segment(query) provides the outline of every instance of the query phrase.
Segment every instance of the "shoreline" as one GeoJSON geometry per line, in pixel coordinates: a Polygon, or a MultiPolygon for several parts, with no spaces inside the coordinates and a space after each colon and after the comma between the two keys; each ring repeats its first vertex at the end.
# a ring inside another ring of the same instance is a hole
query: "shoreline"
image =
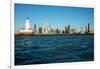
{"type": "Polygon", "coordinates": [[[87,33],[85,34],[15,34],[15,36],[54,36],[67,35],[95,35],[92,33],[87,33]]]}

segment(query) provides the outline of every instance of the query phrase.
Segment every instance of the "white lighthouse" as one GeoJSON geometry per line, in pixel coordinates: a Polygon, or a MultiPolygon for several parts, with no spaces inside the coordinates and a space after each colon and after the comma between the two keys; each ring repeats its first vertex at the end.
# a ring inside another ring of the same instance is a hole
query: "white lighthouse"
{"type": "Polygon", "coordinates": [[[24,25],[25,29],[30,29],[30,22],[28,16],[25,20],[25,27],[24,25]]]}
{"type": "Polygon", "coordinates": [[[21,28],[19,31],[19,33],[28,34],[32,33],[33,31],[31,27],[30,26],[30,21],[28,17],[25,19],[24,28],[21,28]]]}

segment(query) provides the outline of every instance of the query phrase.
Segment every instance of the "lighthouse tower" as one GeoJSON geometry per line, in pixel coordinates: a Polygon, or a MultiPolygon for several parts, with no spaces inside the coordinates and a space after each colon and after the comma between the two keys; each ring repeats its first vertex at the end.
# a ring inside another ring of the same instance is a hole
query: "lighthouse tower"
{"type": "Polygon", "coordinates": [[[30,29],[30,22],[28,16],[25,20],[25,25],[24,27],[26,30],[30,29]]]}
{"type": "Polygon", "coordinates": [[[24,28],[21,28],[19,31],[19,33],[26,34],[31,34],[33,31],[31,27],[30,26],[30,22],[28,17],[25,19],[24,28]]]}

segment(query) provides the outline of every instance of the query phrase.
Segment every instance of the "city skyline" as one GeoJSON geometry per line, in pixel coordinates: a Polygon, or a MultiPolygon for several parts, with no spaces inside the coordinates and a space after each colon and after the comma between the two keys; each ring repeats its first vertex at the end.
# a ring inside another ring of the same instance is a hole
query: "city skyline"
{"type": "Polygon", "coordinates": [[[91,26],[89,22],[88,24],[83,26],[80,28],[72,28],[71,25],[64,26],[64,29],[57,28],[55,29],[51,27],[46,23],[41,26],[37,27],[37,26],[35,23],[33,29],[30,24],[30,20],[29,17],[26,17],[24,25],[24,27],[20,28],[19,28],[18,32],[14,33],[17,35],[23,34],[23,35],[27,34],[28,36],[28,34],[32,35],[37,34],[35,35],[48,34],[93,34],[94,32],[94,30],[91,26]]]}
{"type": "Polygon", "coordinates": [[[45,23],[49,24],[47,25],[50,26],[55,29],[58,28],[62,29],[61,30],[65,29],[65,26],[70,25],[71,25],[72,28],[76,28],[76,27],[80,28],[84,25],[87,25],[89,22],[90,24],[94,29],[93,25],[94,27],[94,22],[93,18],[94,20],[94,16],[93,12],[94,14],[94,9],[92,8],[88,8],[72,7],[56,6],[39,5],[34,5],[24,4],[15,4],[15,32],[19,31],[17,30],[23,27],[24,23],[24,19],[27,17],[31,18],[30,19],[30,23],[32,28],[34,28],[34,24],[36,24],[38,28],[40,27],[45,23]]]}

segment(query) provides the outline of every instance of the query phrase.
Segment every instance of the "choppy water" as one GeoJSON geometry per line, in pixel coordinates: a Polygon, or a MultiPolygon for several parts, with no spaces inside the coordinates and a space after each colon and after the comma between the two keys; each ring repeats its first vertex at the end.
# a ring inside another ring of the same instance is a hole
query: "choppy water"
{"type": "Polygon", "coordinates": [[[53,63],[69,62],[87,61],[93,61],[94,59],[94,36],[92,35],[60,35],[58,36],[15,36],[15,65],[22,65],[37,64],[53,63]]]}

